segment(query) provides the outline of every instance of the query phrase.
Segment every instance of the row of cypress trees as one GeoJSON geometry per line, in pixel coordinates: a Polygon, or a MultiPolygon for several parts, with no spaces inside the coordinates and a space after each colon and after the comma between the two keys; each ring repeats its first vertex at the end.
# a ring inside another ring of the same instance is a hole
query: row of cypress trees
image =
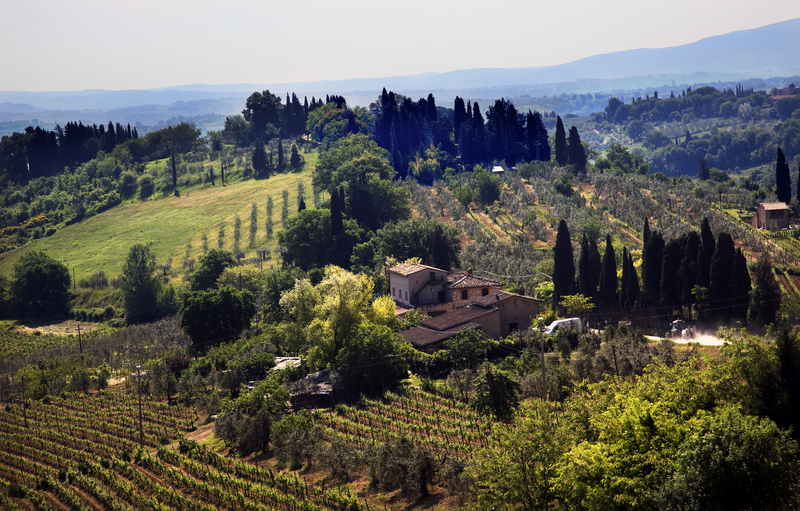
{"type": "Polygon", "coordinates": [[[631,252],[624,246],[621,264],[621,278],[618,278],[618,263],[610,235],[606,237],[605,249],[602,258],[595,241],[584,236],[580,245],[577,279],[573,259],[573,251],[568,228],[565,221],[560,221],[554,251],[554,305],[558,305],[564,296],[576,293],[592,298],[600,312],[643,311],[653,315],[670,314],[692,305],[705,319],[725,321],[746,319],[752,286],[746,258],[740,248],[736,248],[730,234],[721,231],[715,240],[707,218],[703,218],[700,233],[692,231],[666,243],[660,232],[651,230],[646,218],[642,235],[641,278],[636,269],[631,252]]]}

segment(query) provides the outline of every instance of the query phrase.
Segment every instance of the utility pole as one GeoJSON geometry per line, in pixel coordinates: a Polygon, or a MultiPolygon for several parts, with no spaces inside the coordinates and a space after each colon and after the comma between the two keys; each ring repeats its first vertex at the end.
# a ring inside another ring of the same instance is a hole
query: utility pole
{"type": "Polygon", "coordinates": [[[27,430],[28,425],[27,422],[26,408],[25,391],[25,387],[24,376],[25,375],[21,376],[22,388],[22,403],[24,422],[24,426],[27,430]]]}
{"type": "Polygon", "coordinates": [[[546,374],[544,352],[544,326],[542,322],[543,318],[539,318],[540,342],[541,364],[542,393],[542,397],[543,401],[548,401],[547,395],[546,374]]]}
{"type": "Polygon", "coordinates": [[[140,441],[140,445],[142,449],[144,448],[143,427],[142,425],[143,421],[142,417],[141,384],[141,372],[140,374],[141,365],[136,365],[137,373],[136,372],[137,379],[137,386],[139,405],[139,425],[140,441]]]}

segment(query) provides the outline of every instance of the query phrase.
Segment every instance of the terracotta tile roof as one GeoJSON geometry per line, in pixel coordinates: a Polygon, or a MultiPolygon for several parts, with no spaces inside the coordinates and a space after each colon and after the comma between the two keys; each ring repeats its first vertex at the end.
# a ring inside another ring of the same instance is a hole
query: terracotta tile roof
{"type": "Polygon", "coordinates": [[[535,298],[504,291],[498,291],[489,294],[486,296],[473,300],[471,304],[486,308],[494,306],[498,302],[513,297],[542,303],[543,301],[535,298]]]}
{"type": "Polygon", "coordinates": [[[480,325],[473,323],[467,323],[445,331],[438,331],[418,326],[399,333],[406,341],[419,348],[429,346],[441,342],[462,332],[467,329],[471,328],[480,329],[480,325]]]}
{"type": "Polygon", "coordinates": [[[758,205],[762,207],[766,210],[786,210],[790,209],[785,203],[781,202],[778,202],[774,203],[762,203],[758,205]]]}
{"type": "Polygon", "coordinates": [[[466,273],[453,273],[448,275],[448,287],[452,289],[476,288],[487,287],[498,287],[502,284],[498,281],[489,279],[466,273]]]}
{"type": "Polygon", "coordinates": [[[430,328],[435,330],[442,331],[448,330],[472,321],[482,316],[494,313],[494,312],[500,309],[466,306],[438,316],[433,317],[423,322],[422,326],[430,328]]]}
{"type": "Polygon", "coordinates": [[[425,265],[409,262],[405,262],[388,269],[388,271],[404,276],[407,276],[420,271],[427,270],[433,270],[441,272],[447,272],[441,269],[425,265]]]}

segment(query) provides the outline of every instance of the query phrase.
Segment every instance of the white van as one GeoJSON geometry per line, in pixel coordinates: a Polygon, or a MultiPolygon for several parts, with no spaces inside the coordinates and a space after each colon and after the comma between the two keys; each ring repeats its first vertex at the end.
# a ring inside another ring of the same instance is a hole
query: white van
{"type": "Polygon", "coordinates": [[[555,321],[551,323],[545,331],[545,335],[555,335],[560,331],[579,332],[583,332],[584,328],[581,319],[577,317],[573,318],[569,318],[555,321]]]}

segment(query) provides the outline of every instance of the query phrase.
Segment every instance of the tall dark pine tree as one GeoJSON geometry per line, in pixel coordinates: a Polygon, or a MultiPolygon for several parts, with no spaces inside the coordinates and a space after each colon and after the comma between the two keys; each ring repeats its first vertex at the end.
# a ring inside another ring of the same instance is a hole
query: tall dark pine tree
{"type": "Polygon", "coordinates": [[[711,301],[712,317],[721,318],[726,318],[730,315],[732,271],[736,253],[732,237],[727,232],[721,232],[717,238],[715,251],[711,261],[709,281],[709,297],[711,301]]]}
{"type": "Polygon", "coordinates": [[[589,286],[594,290],[592,296],[596,303],[597,292],[599,285],[602,268],[602,262],[595,238],[589,238],[589,273],[590,279],[589,286]]]}
{"type": "Polygon", "coordinates": [[[171,167],[173,187],[173,189],[177,194],[177,171],[175,159],[175,155],[174,148],[172,148],[171,161],[171,167]]]}
{"type": "Polygon", "coordinates": [[[623,247],[622,264],[622,271],[619,286],[619,308],[622,312],[627,310],[626,305],[628,301],[627,294],[629,285],[628,281],[630,277],[628,270],[628,254],[627,247],[623,247]]]}
{"type": "Polygon", "coordinates": [[[710,274],[711,260],[715,251],[715,239],[709,224],[708,218],[705,216],[702,222],[700,235],[701,241],[700,249],[698,253],[698,267],[697,282],[699,286],[708,288],[710,274]]]}
{"type": "Polygon", "coordinates": [[[751,294],[750,304],[748,312],[748,320],[760,325],[766,325],[774,323],[777,312],[780,306],[782,294],[778,283],[772,271],[772,263],[765,251],[759,258],[754,278],[754,287],[751,294]]]}
{"type": "Polygon", "coordinates": [[[283,144],[281,138],[279,138],[278,141],[278,167],[279,169],[283,167],[284,159],[283,148],[283,144]]]}
{"type": "Polygon", "coordinates": [[[338,189],[336,186],[332,186],[330,193],[331,228],[331,233],[333,237],[344,231],[343,223],[342,212],[338,189]]]}
{"type": "Polygon", "coordinates": [[[573,288],[575,277],[575,270],[573,256],[573,252],[569,230],[565,221],[562,219],[559,224],[556,239],[555,245],[553,249],[554,258],[553,281],[554,290],[553,295],[553,306],[555,311],[559,306],[559,304],[563,297],[571,294],[573,288]]]}
{"type": "Polygon", "coordinates": [[[675,309],[681,310],[681,301],[682,283],[679,276],[682,258],[681,239],[672,239],[666,244],[663,257],[662,266],[660,288],[660,304],[668,311],[675,309]]]}
{"type": "Polygon", "coordinates": [[[800,201],[800,163],[798,166],[797,181],[796,179],[797,187],[797,199],[799,203],[800,201]]]}
{"type": "Polygon", "coordinates": [[[561,166],[567,166],[568,158],[566,134],[562,119],[557,115],[556,133],[555,136],[555,154],[556,162],[561,166]]]}
{"type": "Polygon", "coordinates": [[[456,140],[458,140],[462,123],[467,119],[467,115],[464,102],[462,98],[456,96],[454,104],[453,120],[454,130],[456,140]]]}
{"type": "Polygon", "coordinates": [[[640,294],[639,279],[634,264],[632,255],[629,251],[627,261],[627,274],[628,276],[626,284],[627,289],[626,295],[625,310],[634,310],[640,294]]]}
{"type": "Polygon", "coordinates": [[[267,166],[267,157],[263,143],[260,139],[256,139],[255,145],[252,158],[252,165],[254,170],[259,173],[265,170],[267,166]]]}
{"type": "Polygon", "coordinates": [[[577,173],[585,173],[586,171],[587,157],[576,126],[572,126],[569,131],[568,146],[567,150],[568,154],[568,164],[575,165],[577,173]]]}
{"type": "Polygon", "coordinates": [[[578,292],[583,295],[590,298],[594,296],[596,292],[596,288],[592,288],[591,283],[594,277],[591,275],[590,260],[590,250],[588,241],[585,233],[584,233],[581,242],[578,269],[578,292]]]}
{"type": "Polygon", "coordinates": [[[426,118],[428,122],[433,127],[437,121],[438,117],[438,113],[436,108],[435,99],[432,93],[429,93],[427,99],[426,110],[426,118]]]}
{"type": "Polygon", "coordinates": [[[617,277],[616,258],[610,235],[607,235],[605,252],[603,257],[598,294],[598,299],[601,309],[605,311],[611,311],[616,309],[619,303],[617,292],[617,285],[618,287],[617,277]]]}
{"type": "Polygon", "coordinates": [[[779,201],[786,203],[789,203],[791,199],[791,185],[790,170],[783,152],[779,146],[777,150],[776,173],[776,191],[779,201]]]}
{"type": "Polygon", "coordinates": [[[649,231],[649,224],[646,223],[647,230],[645,235],[646,241],[643,247],[642,256],[642,282],[641,303],[643,308],[656,307],[660,304],[660,294],[661,272],[663,263],[664,241],[660,233],[656,231],[654,232],[649,231]]]}
{"type": "Polygon", "coordinates": [[[749,297],[752,287],[751,279],[747,265],[747,261],[741,249],[737,248],[734,260],[730,287],[732,312],[732,319],[743,322],[746,320],[749,297]]]}
{"type": "Polygon", "coordinates": [[[696,300],[692,292],[694,286],[698,284],[698,276],[699,270],[698,259],[701,243],[701,238],[697,232],[692,231],[682,237],[682,257],[679,275],[682,287],[681,296],[681,303],[685,305],[695,304],[696,300]]]}
{"type": "Polygon", "coordinates": [[[484,118],[477,100],[473,105],[471,126],[473,135],[472,140],[474,155],[474,159],[477,161],[482,161],[486,156],[487,147],[486,146],[486,139],[484,118]]]}
{"type": "Polygon", "coordinates": [[[549,143],[547,130],[544,126],[540,112],[533,112],[529,111],[526,117],[526,142],[528,149],[528,157],[530,161],[550,161],[551,155],[551,149],[549,143]]]}

